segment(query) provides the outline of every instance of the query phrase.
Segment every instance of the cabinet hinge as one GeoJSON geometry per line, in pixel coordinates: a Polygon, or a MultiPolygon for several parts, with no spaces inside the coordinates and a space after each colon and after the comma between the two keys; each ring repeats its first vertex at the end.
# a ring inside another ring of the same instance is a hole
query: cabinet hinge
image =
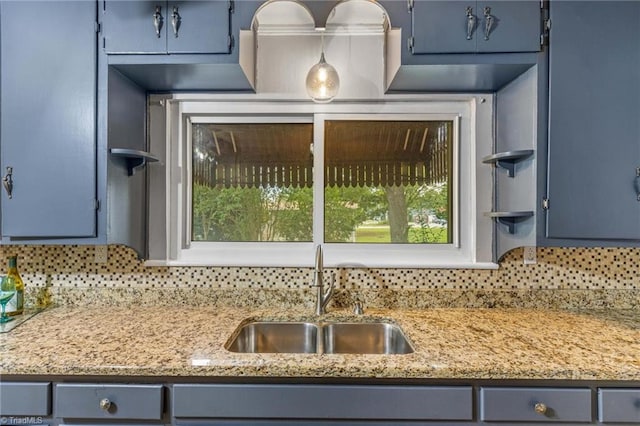
{"type": "Polygon", "coordinates": [[[544,198],[542,201],[542,206],[543,210],[548,210],[549,208],[549,200],[548,198],[544,198]]]}
{"type": "Polygon", "coordinates": [[[228,38],[228,47],[230,53],[233,49],[234,45],[234,37],[231,35],[229,35],[228,38]]]}
{"type": "Polygon", "coordinates": [[[95,22],[94,28],[95,26],[95,31],[96,33],[100,33],[101,31],[101,24],[99,22],[95,22]]]}
{"type": "Polygon", "coordinates": [[[234,13],[234,0],[229,0],[229,11],[230,13],[234,13]]]}
{"type": "Polygon", "coordinates": [[[414,43],[414,37],[408,37],[407,40],[407,48],[409,51],[409,52],[413,53],[414,43]]]}
{"type": "Polygon", "coordinates": [[[408,13],[412,13],[414,6],[414,0],[407,0],[407,5],[408,13]]]}
{"type": "Polygon", "coordinates": [[[552,23],[551,24],[551,19],[548,18],[543,20],[542,35],[541,33],[540,40],[540,45],[543,46],[548,46],[549,44],[549,36],[552,23]]]}
{"type": "Polygon", "coordinates": [[[94,206],[95,210],[99,210],[100,208],[100,201],[97,199],[95,199],[94,202],[94,206]]]}

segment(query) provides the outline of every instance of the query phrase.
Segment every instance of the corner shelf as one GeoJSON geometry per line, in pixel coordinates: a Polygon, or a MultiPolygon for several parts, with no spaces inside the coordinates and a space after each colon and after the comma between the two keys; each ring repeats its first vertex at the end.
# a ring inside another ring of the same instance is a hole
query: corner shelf
{"type": "Polygon", "coordinates": [[[145,166],[149,162],[156,162],[160,160],[151,154],[147,152],[138,150],[131,149],[115,148],[111,148],[110,152],[113,156],[125,159],[127,168],[128,176],[132,176],[137,168],[145,166]]]}
{"type": "Polygon", "coordinates": [[[494,219],[502,224],[507,226],[510,234],[514,234],[516,229],[516,224],[529,218],[535,215],[533,211],[500,211],[498,212],[489,212],[485,213],[485,215],[494,219]]]}
{"type": "Polygon", "coordinates": [[[515,177],[515,165],[531,156],[535,151],[531,149],[527,150],[521,150],[501,152],[483,158],[482,163],[494,164],[499,167],[506,169],[509,177],[515,177]]]}

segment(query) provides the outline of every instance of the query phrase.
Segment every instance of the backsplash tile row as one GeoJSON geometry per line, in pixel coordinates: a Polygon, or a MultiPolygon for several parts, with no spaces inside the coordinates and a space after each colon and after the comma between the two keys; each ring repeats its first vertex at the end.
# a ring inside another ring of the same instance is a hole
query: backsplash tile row
{"type": "MultiPolygon", "coordinates": [[[[522,249],[516,249],[506,254],[497,270],[451,269],[330,269],[338,274],[338,288],[345,291],[366,290],[486,290],[640,290],[640,275],[637,270],[640,263],[640,248],[537,248],[537,265],[523,265],[522,249]]],[[[233,290],[259,289],[266,290],[287,290],[304,289],[311,285],[312,268],[192,267],[145,267],[134,251],[125,246],[108,246],[108,263],[95,263],[95,246],[0,246],[1,259],[13,254],[19,255],[19,269],[27,285],[33,288],[43,287],[60,288],[105,288],[164,289],[179,288],[233,290]]]]}

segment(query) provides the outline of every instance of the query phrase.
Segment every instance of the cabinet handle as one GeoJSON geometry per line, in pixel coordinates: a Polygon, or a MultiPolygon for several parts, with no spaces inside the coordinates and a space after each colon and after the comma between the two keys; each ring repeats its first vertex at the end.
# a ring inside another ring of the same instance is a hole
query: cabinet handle
{"type": "Polygon", "coordinates": [[[636,168],[636,175],[634,183],[635,188],[637,196],[637,201],[639,201],[640,203],[640,167],[636,168]]]}
{"type": "Polygon", "coordinates": [[[109,411],[109,408],[110,410],[112,404],[110,400],[107,398],[105,398],[100,400],[99,405],[100,408],[105,411],[109,411]]]}
{"type": "Polygon", "coordinates": [[[476,18],[474,14],[473,13],[473,8],[470,6],[466,6],[466,11],[467,31],[466,38],[467,40],[471,40],[473,38],[473,34],[476,27],[476,18]]]}
{"type": "Polygon", "coordinates": [[[491,8],[487,6],[484,9],[485,25],[484,30],[485,38],[484,36],[485,41],[488,41],[490,37],[491,32],[493,28],[495,20],[493,16],[491,14],[491,8]]]}
{"type": "Polygon", "coordinates": [[[173,9],[172,18],[172,25],[175,38],[178,38],[180,25],[181,25],[181,17],[178,11],[178,7],[174,5],[173,9]]]}
{"type": "Polygon", "coordinates": [[[157,37],[160,38],[161,36],[161,32],[163,25],[164,19],[161,13],[161,6],[156,4],[155,9],[155,13],[151,16],[153,16],[153,23],[157,37]]]}
{"type": "Polygon", "coordinates": [[[534,408],[535,412],[542,415],[546,415],[548,408],[544,403],[539,402],[535,404],[534,408]]]}
{"type": "Polygon", "coordinates": [[[3,186],[5,190],[7,193],[9,199],[13,198],[12,197],[13,184],[12,173],[12,167],[8,166],[7,168],[6,166],[6,173],[4,177],[2,179],[3,186]]]}

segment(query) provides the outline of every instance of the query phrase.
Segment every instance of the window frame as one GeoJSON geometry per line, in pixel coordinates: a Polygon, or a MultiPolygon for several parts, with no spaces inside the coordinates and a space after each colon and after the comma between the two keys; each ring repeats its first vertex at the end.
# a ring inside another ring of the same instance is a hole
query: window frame
{"type": "Polygon", "coordinates": [[[481,167],[481,152],[487,155],[493,148],[493,97],[462,95],[386,96],[384,101],[368,102],[340,102],[325,104],[255,99],[255,96],[227,95],[192,96],[181,94],[162,97],[163,108],[150,118],[150,146],[165,153],[166,159],[153,174],[164,178],[150,180],[150,202],[164,198],[166,207],[165,213],[150,209],[150,229],[165,227],[165,236],[157,235],[149,239],[149,265],[249,266],[256,267],[312,267],[316,244],[323,244],[325,265],[329,267],[426,268],[497,268],[492,260],[493,246],[493,223],[481,212],[490,210],[492,203],[492,174],[488,166],[481,167]],[[453,180],[459,184],[452,185],[454,237],[452,244],[408,244],[324,243],[323,221],[324,217],[324,121],[329,120],[364,120],[454,120],[453,180]],[[204,122],[232,123],[273,122],[314,122],[314,179],[313,242],[190,242],[191,198],[191,138],[190,124],[204,122]],[[154,132],[153,127],[164,126],[164,132],[154,132]]]}

